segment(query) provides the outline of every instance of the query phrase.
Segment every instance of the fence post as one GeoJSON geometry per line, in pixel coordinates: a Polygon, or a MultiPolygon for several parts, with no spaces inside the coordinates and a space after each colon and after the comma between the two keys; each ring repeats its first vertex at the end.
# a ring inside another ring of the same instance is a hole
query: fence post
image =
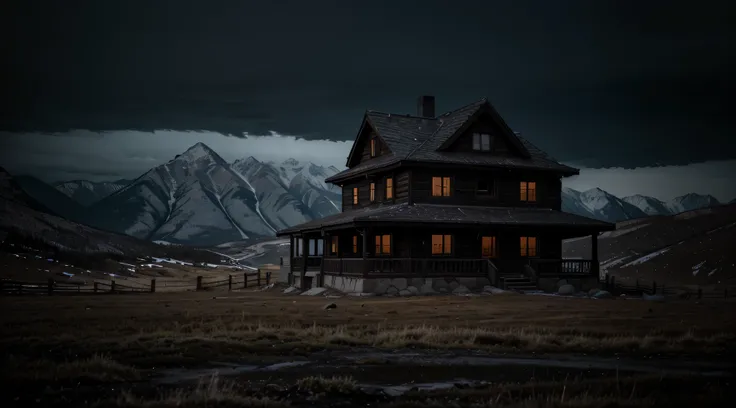
{"type": "Polygon", "coordinates": [[[702,299],[702,288],[698,287],[698,292],[697,296],[699,300],[702,299]]]}
{"type": "Polygon", "coordinates": [[[247,288],[248,280],[248,276],[247,272],[244,272],[243,275],[244,279],[243,288],[247,288]]]}
{"type": "Polygon", "coordinates": [[[156,279],[151,279],[150,291],[151,293],[155,293],[156,289],[156,279]]]}
{"type": "Polygon", "coordinates": [[[98,292],[98,283],[96,280],[94,283],[93,281],[94,293],[96,293],[98,292]]]}
{"type": "Polygon", "coordinates": [[[261,284],[261,271],[259,267],[257,270],[257,286],[260,286],[261,284]]]}
{"type": "Polygon", "coordinates": [[[111,280],[111,290],[110,288],[111,293],[115,293],[115,288],[116,284],[115,280],[111,280]]]}
{"type": "Polygon", "coordinates": [[[196,289],[197,291],[201,291],[202,289],[202,276],[197,276],[196,281],[196,289]]]}
{"type": "Polygon", "coordinates": [[[228,291],[231,291],[232,289],[232,285],[233,279],[232,275],[228,275],[228,291]]]}
{"type": "Polygon", "coordinates": [[[266,274],[266,285],[270,284],[270,281],[271,273],[269,270],[266,274]]]}
{"type": "MultiPolygon", "coordinates": [[[[657,290],[657,288],[656,281],[653,281],[652,286],[652,294],[655,295],[657,290]]],[[[664,296],[664,293],[663,294],[664,296]]]]}

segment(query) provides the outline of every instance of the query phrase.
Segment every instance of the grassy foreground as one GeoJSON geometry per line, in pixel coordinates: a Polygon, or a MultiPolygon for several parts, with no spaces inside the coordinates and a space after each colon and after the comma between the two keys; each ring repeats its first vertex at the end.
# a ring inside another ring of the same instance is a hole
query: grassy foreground
{"type": "Polygon", "coordinates": [[[357,347],[393,349],[406,348],[479,350],[521,353],[560,353],[724,359],[736,356],[736,319],[731,302],[684,302],[658,303],[635,300],[605,300],[565,299],[541,296],[501,295],[484,297],[350,298],[330,299],[257,292],[212,292],[70,297],[18,297],[2,299],[4,313],[0,317],[3,383],[13,386],[21,400],[44,389],[75,401],[82,399],[106,406],[200,406],[215,403],[219,406],[289,406],[300,394],[335,406],[362,398],[366,403],[396,406],[535,406],[633,406],[671,399],[657,390],[686,382],[693,394],[686,399],[723,398],[724,388],[699,379],[649,377],[545,383],[495,384],[477,389],[457,389],[406,394],[396,401],[354,390],[350,378],[303,378],[290,386],[256,387],[216,378],[197,386],[160,389],[148,386],[148,379],[163,367],[202,366],[214,361],[278,360],[290,356],[309,356],[313,351],[357,347]],[[336,309],[322,310],[325,303],[336,303],[336,309]],[[70,398],[70,386],[77,390],[70,398]]]}

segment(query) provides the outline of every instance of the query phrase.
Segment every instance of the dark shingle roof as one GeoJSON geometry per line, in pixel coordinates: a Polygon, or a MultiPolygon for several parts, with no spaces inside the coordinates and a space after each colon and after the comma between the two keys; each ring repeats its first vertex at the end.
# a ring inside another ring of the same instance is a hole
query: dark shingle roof
{"type": "Polygon", "coordinates": [[[530,157],[515,157],[493,156],[487,154],[474,152],[448,152],[438,150],[482,108],[486,107],[496,114],[485,98],[477,101],[435,118],[427,118],[405,115],[400,115],[371,111],[366,112],[366,120],[388,146],[392,154],[372,159],[336,174],[325,181],[332,182],[340,180],[378,168],[401,162],[462,164],[494,167],[535,169],[555,171],[570,175],[577,174],[577,169],[561,164],[525,139],[513,134],[508,136],[519,138],[519,148],[528,152],[530,157]]]}
{"type": "Polygon", "coordinates": [[[334,215],[321,219],[312,221],[283,230],[277,234],[282,235],[305,230],[318,230],[322,228],[364,222],[424,223],[474,225],[535,226],[555,226],[582,227],[599,230],[615,230],[614,224],[546,208],[522,208],[500,207],[463,206],[423,204],[398,204],[350,211],[334,215]]]}

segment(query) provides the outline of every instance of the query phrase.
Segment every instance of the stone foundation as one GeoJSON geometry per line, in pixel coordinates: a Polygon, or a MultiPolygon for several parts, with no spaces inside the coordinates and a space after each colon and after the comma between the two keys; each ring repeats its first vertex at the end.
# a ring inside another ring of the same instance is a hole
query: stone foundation
{"type": "Polygon", "coordinates": [[[459,293],[478,292],[482,291],[484,286],[490,286],[489,278],[478,277],[456,278],[370,278],[350,277],[335,275],[324,275],[324,286],[336,289],[346,293],[363,293],[379,295],[399,295],[403,296],[426,295],[445,293],[459,293]]]}
{"type": "Polygon", "coordinates": [[[539,278],[537,284],[540,290],[551,293],[557,293],[559,287],[565,284],[569,284],[573,286],[577,292],[587,292],[593,289],[600,289],[600,282],[596,277],[590,276],[588,277],[565,278],[561,279],[559,277],[539,278]]]}

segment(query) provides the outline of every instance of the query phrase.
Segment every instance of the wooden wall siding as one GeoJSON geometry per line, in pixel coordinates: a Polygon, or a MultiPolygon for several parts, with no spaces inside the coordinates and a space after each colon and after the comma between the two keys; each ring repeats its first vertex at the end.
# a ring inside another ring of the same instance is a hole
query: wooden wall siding
{"type": "Polygon", "coordinates": [[[368,134],[358,140],[354,154],[360,159],[351,167],[372,159],[370,155],[370,140],[375,137],[376,138],[377,148],[376,157],[390,153],[388,146],[383,141],[380,137],[376,137],[376,133],[369,129],[368,134]]]}
{"type": "Polygon", "coordinates": [[[455,205],[510,206],[530,206],[557,209],[561,209],[561,186],[559,177],[541,173],[523,173],[500,170],[495,171],[445,170],[439,168],[432,170],[425,168],[417,168],[412,170],[411,191],[412,201],[416,203],[448,204],[455,205]],[[432,197],[432,178],[441,176],[450,176],[452,180],[452,193],[450,197],[432,197]],[[536,202],[521,202],[520,197],[520,181],[531,181],[536,182],[536,202]],[[491,180],[496,194],[488,195],[476,195],[478,180],[491,180]]]}
{"type": "Polygon", "coordinates": [[[477,122],[469,127],[464,133],[460,135],[448,149],[448,151],[461,152],[473,152],[473,133],[482,133],[491,135],[491,148],[490,152],[478,152],[478,154],[488,154],[500,156],[520,156],[519,152],[515,150],[514,146],[507,140],[507,136],[504,135],[499,125],[495,123],[488,114],[479,118],[477,122]]]}

